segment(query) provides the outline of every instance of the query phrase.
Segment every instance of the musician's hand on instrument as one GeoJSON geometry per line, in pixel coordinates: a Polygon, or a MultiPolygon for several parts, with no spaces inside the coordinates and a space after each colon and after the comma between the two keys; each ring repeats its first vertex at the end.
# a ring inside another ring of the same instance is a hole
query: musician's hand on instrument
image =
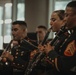
{"type": "Polygon", "coordinates": [[[11,52],[5,51],[4,51],[1,56],[2,58],[6,58],[12,61],[13,61],[13,56],[9,53],[11,52]]]}
{"type": "Polygon", "coordinates": [[[52,46],[48,43],[45,45],[45,52],[46,54],[50,52],[52,50],[53,50],[54,47],[52,46]]]}
{"type": "Polygon", "coordinates": [[[43,51],[44,51],[44,45],[43,47],[40,43],[38,46],[38,48],[40,52],[43,51]]]}
{"type": "Polygon", "coordinates": [[[1,56],[2,60],[2,62],[6,62],[7,61],[7,57],[8,57],[7,51],[4,51],[1,56]]]}
{"type": "Polygon", "coordinates": [[[13,40],[12,42],[13,46],[17,46],[18,45],[18,41],[13,40]]]}
{"type": "Polygon", "coordinates": [[[11,61],[15,60],[14,59],[13,55],[9,54],[8,57],[9,60],[11,61]]]}
{"type": "Polygon", "coordinates": [[[34,51],[31,51],[30,55],[30,59],[33,59],[34,56],[37,52],[37,50],[32,50],[34,51]]]}
{"type": "Polygon", "coordinates": [[[2,56],[1,54],[2,59],[5,55],[6,51],[3,51],[2,56]]]}
{"type": "Polygon", "coordinates": [[[10,53],[8,51],[4,51],[1,56],[2,57],[8,58],[8,57],[10,53]]]}

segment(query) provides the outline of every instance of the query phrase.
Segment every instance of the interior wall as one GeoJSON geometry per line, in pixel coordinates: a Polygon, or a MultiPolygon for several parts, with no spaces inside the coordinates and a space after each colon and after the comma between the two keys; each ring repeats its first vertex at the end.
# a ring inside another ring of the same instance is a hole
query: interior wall
{"type": "Polygon", "coordinates": [[[7,3],[10,3],[12,1],[10,0],[0,0],[0,6],[2,6],[7,3]]]}
{"type": "Polygon", "coordinates": [[[48,25],[48,0],[25,0],[25,20],[28,26],[28,32],[34,32],[37,26],[40,25],[46,25],[44,26],[48,27],[47,23],[48,25]]]}

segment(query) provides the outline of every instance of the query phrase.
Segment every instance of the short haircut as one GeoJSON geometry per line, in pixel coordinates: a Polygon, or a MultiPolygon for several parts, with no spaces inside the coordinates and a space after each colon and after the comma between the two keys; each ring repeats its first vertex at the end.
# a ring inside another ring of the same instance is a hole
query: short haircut
{"type": "Polygon", "coordinates": [[[57,10],[53,12],[56,13],[57,13],[58,17],[59,15],[60,20],[63,20],[65,15],[65,11],[63,10],[57,10]]]}
{"type": "Polygon", "coordinates": [[[66,7],[71,7],[73,9],[73,13],[76,14],[76,1],[72,1],[68,3],[66,7]]]}
{"type": "Polygon", "coordinates": [[[43,25],[40,25],[36,28],[44,28],[42,29],[47,30],[47,27],[43,25]]]}
{"type": "Polygon", "coordinates": [[[68,3],[67,6],[72,7],[76,7],[76,1],[72,1],[68,3]]]}
{"type": "Polygon", "coordinates": [[[19,24],[21,26],[25,26],[27,29],[27,23],[24,21],[16,21],[12,22],[12,26],[13,25],[19,24]]]}

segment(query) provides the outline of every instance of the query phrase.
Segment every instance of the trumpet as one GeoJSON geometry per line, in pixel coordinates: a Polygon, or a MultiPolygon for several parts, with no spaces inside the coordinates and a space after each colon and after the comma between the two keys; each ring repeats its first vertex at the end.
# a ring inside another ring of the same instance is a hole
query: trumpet
{"type": "MultiPolygon", "coordinates": [[[[25,74],[23,75],[29,75],[32,71],[35,66],[37,66],[38,63],[43,57],[44,52],[40,52],[37,56],[32,62],[33,63],[29,63],[29,64],[26,70],[25,69],[25,74]]],[[[67,31],[67,28],[65,24],[64,27],[63,25],[57,34],[56,34],[55,38],[51,41],[50,45],[53,46],[54,46],[54,45],[56,41],[60,36],[62,34],[67,31]]],[[[48,35],[47,37],[47,34],[49,35],[49,32],[47,32],[46,37],[45,35],[45,39],[47,39],[48,35]]],[[[44,40],[43,40],[42,45],[45,43],[43,42],[47,40],[44,40]]]]}

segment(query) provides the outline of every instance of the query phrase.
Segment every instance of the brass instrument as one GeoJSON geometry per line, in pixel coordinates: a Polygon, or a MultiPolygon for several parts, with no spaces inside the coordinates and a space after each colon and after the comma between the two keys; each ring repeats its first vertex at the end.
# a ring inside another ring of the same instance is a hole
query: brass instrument
{"type": "MultiPolygon", "coordinates": [[[[33,59],[33,60],[30,60],[30,62],[26,70],[25,70],[25,74],[24,75],[29,75],[32,71],[35,66],[37,66],[37,63],[43,58],[42,56],[44,54],[44,52],[41,52],[37,55],[38,56],[33,59]],[[31,61],[33,61],[31,62],[31,61]]],[[[60,35],[67,31],[67,28],[66,25],[62,26],[58,33],[56,34],[55,38],[51,42],[50,44],[52,47],[55,44],[55,41],[58,39],[60,35]]],[[[47,34],[46,34],[47,36],[44,37],[47,38],[49,34],[48,33],[50,32],[47,32],[47,34]],[[47,34],[48,34],[48,35],[47,34]]],[[[42,42],[42,46],[46,40],[43,40],[43,42],[42,42]]]]}

